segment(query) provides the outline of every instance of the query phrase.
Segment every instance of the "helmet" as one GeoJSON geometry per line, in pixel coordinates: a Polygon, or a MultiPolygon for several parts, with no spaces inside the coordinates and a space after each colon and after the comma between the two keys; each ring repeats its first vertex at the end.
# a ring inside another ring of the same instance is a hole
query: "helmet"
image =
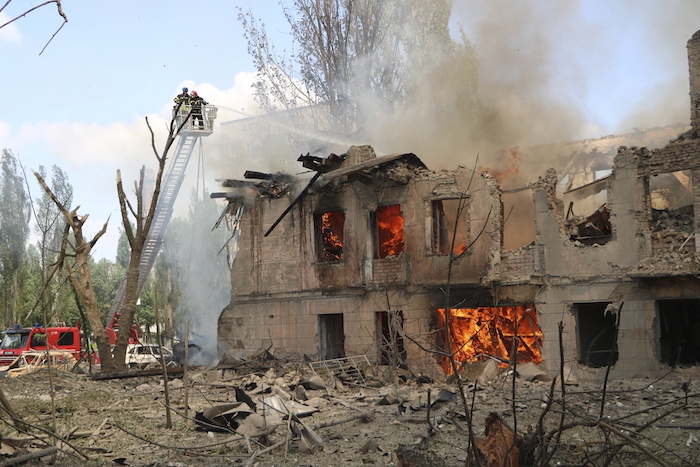
{"type": "Polygon", "coordinates": [[[192,93],[192,95],[196,97],[197,96],[198,96],[197,92],[193,90],[192,93]]]}
{"type": "Polygon", "coordinates": [[[184,92],[188,92],[188,88],[187,87],[183,87],[182,90],[184,92]]]}

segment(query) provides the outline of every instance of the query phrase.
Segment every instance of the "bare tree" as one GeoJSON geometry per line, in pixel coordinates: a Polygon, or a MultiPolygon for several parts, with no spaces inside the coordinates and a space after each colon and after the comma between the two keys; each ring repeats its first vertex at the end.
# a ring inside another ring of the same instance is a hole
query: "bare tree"
{"type": "Polygon", "coordinates": [[[80,303],[85,310],[95,338],[101,363],[101,372],[113,372],[116,367],[111,351],[109,339],[103,324],[97,298],[92,283],[89,260],[92,249],[100,238],[106,233],[108,221],[103,225],[101,230],[89,241],[84,237],[83,226],[90,215],[81,216],[77,214],[80,205],[69,211],[62,201],[55,195],[39,173],[33,172],[41,186],[57,207],[65,219],[66,223],[63,233],[57,261],[55,265],[56,270],[63,268],[67,271],[71,285],[80,303]]]}
{"type": "Polygon", "coordinates": [[[113,353],[117,371],[124,370],[126,353],[129,337],[134,320],[136,306],[139,296],[138,285],[141,273],[140,264],[142,254],[155,213],[161,187],[168,152],[187,119],[183,120],[178,127],[175,119],[171,120],[168,136],[161,156],[155,145],[155,135],[146,116],[146,123],[151,134],[151,146],[158,163],[158,170],[155,179],[155,187],[148,206],[144,206],[147,198],[144,193],[145,166],[141,168],[139,178],[134,184],[135,204],[129,200],[124,190],[121,171],[117,170],[117,188],[123,229],[130,247],[130,254],[129,265],[127,269],[124,296],[120,311],[121,314],[116,346],[113,353]]]}
{"type": "MultiPolygon", "coordinates": [[[[6,22],[0,25],[0,29],[16,21],[30,13],[44,6],[52,4],[56,4],[58,15],[63,18],[63,21],[56,31],[48,41],[40,53],[40,56],[51,41],[68,21],[67,17],[62,8],[61,0],[48,0],[25,11],[6,22]]],[[[7,0],[4,4],[0,6],[0,14],[4,11],[13,0],[7,0]]]]}

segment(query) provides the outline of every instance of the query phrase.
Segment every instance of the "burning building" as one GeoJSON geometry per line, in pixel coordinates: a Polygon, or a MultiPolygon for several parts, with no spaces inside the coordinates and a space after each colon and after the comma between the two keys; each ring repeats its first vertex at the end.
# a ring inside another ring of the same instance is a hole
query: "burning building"
{"type": "Polygon", "coordinates": [[[487,358],[535,362],[552,375],[567,366],[592,377],[603,375],[599,368],[611,365],[613,377],[653,377],[679,366],[696,366],[700,361],[700,267],[696,237],[700,229],[700,31],[689,40],[691,127],[659,149],[620,145],[610,167],[596,158],[578,158],[576,163],[593,177],[584,183],[569,169],[550,169],[525,188],[532,194],[534,241],[515,249],[504,248],[503,191],[494,177],[462,168],[431,172],[415,154],[376,155],[370,146],[351,147],[345,154],[323,158],[303,156],[298,160],[317,174],[310,179],[293,181],[275,175],[251,177],[259,181],[224,181],[232,191],[215,195],[229,199],[229,212],[245,212],[239,218],[239,252],[232,267],[232,301],[219,318],[219,343],[222,354],[245,357],[269,348],[280,355],[326,359],[362,354],[374,361],[395,364],[403,362],[426,371],[440,367],[449,372],[443,356],[451,352],[460,364],[487,358]]]}

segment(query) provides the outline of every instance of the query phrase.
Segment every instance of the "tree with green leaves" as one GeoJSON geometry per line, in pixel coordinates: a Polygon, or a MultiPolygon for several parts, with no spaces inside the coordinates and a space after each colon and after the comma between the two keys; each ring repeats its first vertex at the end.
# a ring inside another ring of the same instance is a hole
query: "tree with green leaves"
{"type": "MultiPolygon", "coordinates": [[[[42,195],[33,203],[34,223],[34,231],[37,238],[37,245],[39,252],[39,271],[42,287],[36,303],[42,315],[49,317],[49,324],[52,322],[61,321],[61,311],[57,305],[59,302],[63,308],[67,305],[67,299],[72,299],[72,293],[67,293],[70,287],[62,287],[68,284],[67,277],[64,271],[54,271],[62,240],[63,215],[46,191],[42,191],[42,195]]],[[[55,164],[51,169],[50,187],[51,191],[62,204],[69,210],[72,203],[73,188],[66,173],[55,164]]],[[[39,166],[38,172],[44,180],[48,179],[45,166],[39,166]]]]}
{"type": "Polygon", "coordinates": [[[0,161],[0,308],[3,312],[2,321],[5,327],[18,322],[21,316],[22,296],[22,285],[21,281],[27,243],[30,231],[29,223],[30,219],[30,204],[23,177],[18,167],[18,163],[11,151],[4,149],[0,161]]]}
{"type": "Polygon", "coordinates": [[[289,116],[297,115],[297,120],[319,129],[331,130],[344,135],[367,130],[383,117],[410,110],[419,110],[433,114],[452,112],[475,114],[479,107],[476,92],[478,69],[474,49],[462,32],[459,41],[453,39],[449,27],[452,2],[447,0],[294,0],[291,6],[282,5],[291,30],[293,48],[291,54],[278,53],[270,41],[264,25],[251,11],[239,11],[239,19],[244,28],[250,54],[256,66],[258,79],[254,85],[257,100],[265,111],[285,110],[289,116]],[[461,93],[448,92],[439,83],[444,83],[446,75],[459,80],[461,93]]]}

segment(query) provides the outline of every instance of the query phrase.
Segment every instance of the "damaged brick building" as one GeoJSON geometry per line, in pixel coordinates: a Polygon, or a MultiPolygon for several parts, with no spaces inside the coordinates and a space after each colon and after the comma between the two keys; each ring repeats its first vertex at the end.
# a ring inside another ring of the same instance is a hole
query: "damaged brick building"
{"type": "MultiPolygon", "coordinates": [[[[398,359],[427,372],[445,364],[438,352],[447,350],[444,328],[447,315],[453,332],[451,346],[459,362],[494,357],[507,362],[517,341],[517,361],[534,361],[551,374],[559,372],[562,347],[565,366],[592,377],[603,374],[597,369],[612,363],[612,377],[654,377],[676,366],[694,366],[700,363],[700,268],[696,235],[700,227],[700,30],[689,41],[691,128],[661,148],[620,146],[608,173],[574,189],[561,189],[565,183],[552,168],[527,187],[534,202],[535,240],[518,249],[504,249],[503,192],[493,177],[463,167],[431,172],[415,154],[376,156],[370,146],[351,147],[345,154],[321,159],[308,156],[299,159],[317,174],[298,187],[298,178],[279,174],[248,173],[246,181],[225,180],[229,211],[240,213],[239,251],[232,268],[232,301],[219,318],[219,347],[226,355],[247,357],[263,349],[321,360],[363,354],[371,360],[389,362],[398,359]],[[574,217],[573,210],[591,215],[574,217]]],[[[584,158],[579,164],[582,173],[598,171],[595,160],[584,158]]]]}

